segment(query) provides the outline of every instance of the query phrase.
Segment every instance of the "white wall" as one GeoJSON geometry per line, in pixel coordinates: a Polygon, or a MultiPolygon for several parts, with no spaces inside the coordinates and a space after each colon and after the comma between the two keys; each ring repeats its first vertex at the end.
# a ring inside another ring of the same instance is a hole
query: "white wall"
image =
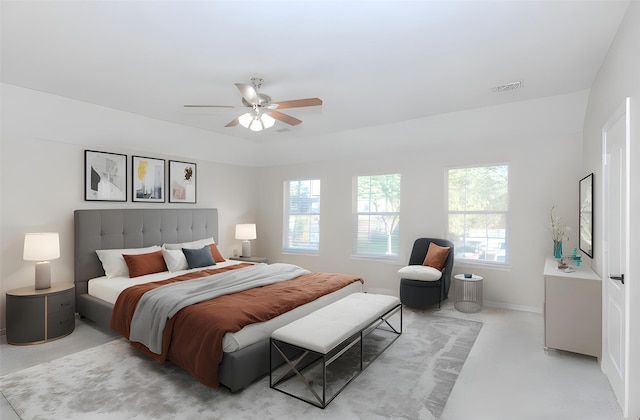
{"type": "MultiPolygon", "coordinates": [[[[454,113],[372,129],[355,131],[320,139],[328,150],[346,142],[359,142],[362,146],[362,155],[348,159],[323,160],[317,163],[261,169],[258,232],[260,242],[254,253],[267,256],[273,261],[292,262],[313,270],[343,272],[362,275],[368,287],[398,292],[397,270],[407,262],[413,240],[422,236],[442,236],[446,234],[445,169],[456,166],[501,163],[510,164],[511,264],[509,269],[494,269],[456,265],[456,273],[472,271],[484,277],[484,299],[493,305],[538,311],[542,311],[543,297],[542,273],[544,258],[552,253],[552,240],[547,228],[551,206],[557,205],[559,215],[577,232],[578,181],[582,176],[581,128],[584,116],[587,92],[454,113]],[[351,258],[352,179],[355,175],[399,172],[402,176],[401,259],[393,263],[351,258]],[[282,232],[283,184],[285,180],[308,177],[321,178],[321,247],[319,255],[282,255],[282,232]]],[[[565,248],[577,247],[577,240],[573,236],[565,248]]]]}
{"type": "MultiPolygon", "coordinates": [[[[61,232],[62,258],[53,262],[54,281],[72,280],[72,211],[79,208],[175,206],[171,204],[97,203],[83,201],[83,152],[84,148],[162,158],[195,161],[198,165],[198,207],[212,206],[220,208],[222,253],[229,255],[238,244],[233,238],[233,225],[238,222],[258,222],[258,238],[253,244],[254,254],[267,256],[273,261],[290,261],[318,271],[336,271],[363,275],[369,287],[387,289],[397,294],[397,269],[406,262],[414,238],[427,235],[442,236],[445,232],[444,174],[447,167],[509,162],[511,187],[511,267],[503,270],[456,266],[457,272],[473,271],[485,277],[485,300],[496,305],[538,311],[542,309],[542,268],[544,257],[551,254],[552,244],[547,228],[550,206],[558,204],[559,214],[577,232],[577,182],[583,175],[581,167],[581,132],[587,92],[453,113],[393,125],[353,131],[318,139],[330,151],[361,144],[359,156],[337,159],[326,153],[316,163],[260,168],[218,163],[227,159],[235,163],[240,154],[257,159],[242,143],[235,148],[206,132],[3,84],[2,130],[1,287],[0,313],[4,318],[4,291],[32,284],[32,264],[21,259],[23,233],[38,230],[55,230],[61,232]],[[402,172],[402,256],[395,264],[350,259],[351,177],[364,173],[402,172]],[[322,178],[322,248],[319,256],[281,256],[283,180],[310,176],[322,178]],[[184,150],[180,138],[202,139],[204,144],[199,150],[184,150]],[[177,138],[172,150],[155,150],[154,139],[177,138]]],[[[291,148],[300,153],[306,153],[303,144],[291,148]]],[[[575,237],[566,248],[576,246],[575,237]]]]}
{"type": "Polygon", "coordinates": [[[219,245],[224,256],[231,256],[234,248],[239,249],[241,243],[234,238],[234,223],[256,220],[257,214],[257,168],[212,161],[227,158],[232,161],[239,152],[226,148],[205,132],[63,98],[2,84],[2,115],[0,235],[0,329],[5,327],[5,291],[15,288],[30,286],[34,281],[34,263],[22,260],[23,233],[41,231],[58,231],[61,239],[61,258],[52,262],[52,282],[73,282],[73,210],[81,208],[138,208],[215,207],[219,209],[219,245]],[[89,149],[128,154],[128,172],[131,174],[131,155],[136,155],[193,162],[197,163],[197,205],[163,203],[131,203],[131,182],[128,183],[128,203],[84,202],[84,149],[89,149]],[[202,150],[181,150],[180,138],[202,138],[202,150]],[[176,139],[173,150],[157,150],[153,141],[168,139],[176,139]]]}
{"type": "Polygon", "coordinates": [[[640,177],[640,2],[631,2],[629,8],[607,57],[591,89],[584,127],[584,167],[586,172],[594,172],[596,181],[595,198],[596,203],[595,211],[596,243],[594,267],[602,277],[609,273],[602,273],[602,235],[603,223],[601,211],[602,199],[602,179],[601,166],[602,144],[602,128],[609,117],[624,101],[626,97],[631,97],[631,145],[629,156],[631,164],[630,205],[630,216],[629,233],[632,240],[629,248],[630,262],[629,272],[625,274],[627,289],[630,299],[629,338],[629,369],[630,393],[628,419],[640,419],[640,357],[640,261],[640,244],[636,239],[640,236],[640,190],[637,183],[640,177]]]}

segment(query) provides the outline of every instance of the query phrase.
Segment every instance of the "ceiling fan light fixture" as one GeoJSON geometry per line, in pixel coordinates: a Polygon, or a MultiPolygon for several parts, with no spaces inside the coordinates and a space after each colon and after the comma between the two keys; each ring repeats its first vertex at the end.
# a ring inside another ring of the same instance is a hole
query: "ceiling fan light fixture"
{"type": "Polygon", "coordinates": [[[264,127],[260,120],[256,118],[251,123],[249,127],[249,129],[255,132],[263,131],[264,127]]]}
{"type": "Polygon", "coordinates": [[[238,117],[238,121],[242,126],[251,130],[257,132],[273,127],[275,124],[275,119],[267,114],[262,114],[258,112],[254,113],[248,112],[238,117]]]}
{"type": "Polygon", "coordinates": [[[238,121],[243,127],[248,128],[252,122],[253,118],[252,113],[248,112],[238,117],[238,121]]]}
{"type": "Polygon", "coordinates": [[[265,129],[273,127],[275,124],[275,120],[274,118],[267,114],[261,114],[261,118],[260,116],[261,121],[264,126],[265,129]]]}
{"type": "MultiPolygon", "coordinates": [[[[299,119],[280,111],[280,109],[299,108],[304,107],[321,106],[324,102],[319,98],[309,98],[280,101],[276,103],[272,103],[270,96],[257,92],[262,84],[263,79],[255,77],[251,79],[251,84],[241,83],[235,83],[235,85],[242,95],[242,101],[243,107],[249,107],[248,111],[228,122],[225,127],[233,127],[240,125],[253,131],[258,132],[273,127],[276,120],[280,121],[291,126],[297,126],[303,122],[299,119]]],[[[187,107],[237,108],[237,106],[225,105],[183,105],[187,107]]]]}

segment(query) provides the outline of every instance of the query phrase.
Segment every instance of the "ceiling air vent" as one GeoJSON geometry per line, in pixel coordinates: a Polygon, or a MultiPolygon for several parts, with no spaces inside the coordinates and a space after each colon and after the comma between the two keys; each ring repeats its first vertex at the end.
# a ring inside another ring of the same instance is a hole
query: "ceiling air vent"
{"type": "Polygon", "coordinates": [[[492,93],[500,93],[504,92],[518,89],[522,87],[522,82],[518,81],[517,82],[513,82],[498,86],[491,88],[492,93]]]}

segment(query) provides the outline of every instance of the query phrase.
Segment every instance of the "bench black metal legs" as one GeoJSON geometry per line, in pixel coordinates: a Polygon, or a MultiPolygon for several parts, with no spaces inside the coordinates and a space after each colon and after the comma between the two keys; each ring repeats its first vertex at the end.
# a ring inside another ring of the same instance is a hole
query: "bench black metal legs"
{"type": "Polygon", "coordinates": [[[270,387],[293,397],[324,409],[338,394],[365,369],[365,338],[374,331],[394,334],[391,338],[384,340],[382,349],[376,348],[377,352],[367,362],[367,366],[371,363],[394,342],[402,332],[402,305],[398,304],[388,311],[375,319],[362,330],[354,334],[326,353],[321,353],[271,338],[270,353],[275,352],[280,355],[284,363],[278,367],[270,365],[270,387]],[[344,366],[354,372],[345,379],[346,372],[328,374],[327,368],[356,345],[359,347],[359,366],[344,366]],[[298,378],[303,387],[301,391],[290,381],[294,377],[298,378]],[[286,356],[291,352],[286,352],[285,348],[289,349],[293,347],[300,350],[293,356],[286,356]],[[399,319],[392,323],[390,319],[395,314],[399,314],[399,319]],[[337,379],[335,385],[331,379],[337,379]]]}

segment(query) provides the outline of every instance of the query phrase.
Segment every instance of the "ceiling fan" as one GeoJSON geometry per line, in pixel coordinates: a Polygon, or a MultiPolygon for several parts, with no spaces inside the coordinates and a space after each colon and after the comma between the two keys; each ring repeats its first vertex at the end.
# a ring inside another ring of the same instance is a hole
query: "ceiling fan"
{"type": "Polygon", "coordinates": [[[235,83],[242,96],[242,106],[220,105],[184,105],[184,107],[206,108],[206,107],[229,108],[251,108],[249,111],[239,116],[228,123],[224,127],[233,127],[239,124],[254,131],[260,131],[272,127],[277,120],[293,126],[299,125],[302,121],[292,116],[278,111],[281,109],[305,107],[322,105],[323,101],[318,98],[311,98],[272,102],[271,97],[258,91],[264,81],[262,78],[252,77],[251,84],[235,83]]]}

